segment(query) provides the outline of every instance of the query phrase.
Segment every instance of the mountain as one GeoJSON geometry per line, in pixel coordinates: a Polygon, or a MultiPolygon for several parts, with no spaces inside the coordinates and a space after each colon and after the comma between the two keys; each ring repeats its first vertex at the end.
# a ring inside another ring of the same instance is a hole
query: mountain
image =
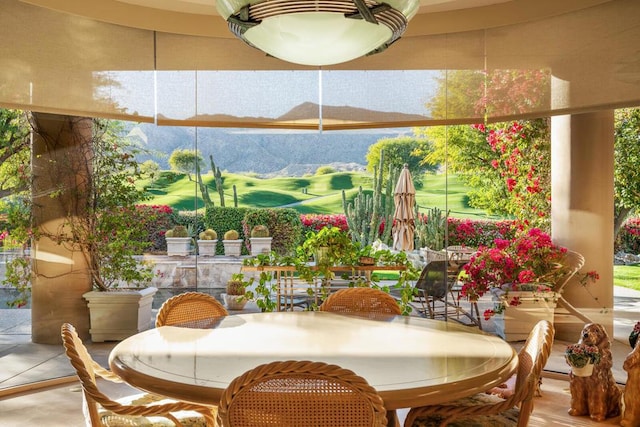
{"type": "Polygon", "coordinates": [[[360,131],[341,131],[321,132],[282,130],[207,128],[157,126],[143,123],[131,127],[129,135],[151,150],[151,154],[139,157],[140,161],[151,159],[159,163],[162,169],[169,169],[168,158],[175,149],[199,149],[205,160],[205,172],[209,170],[209,155],[213,156],[214,162],[223,170],[236,173],[256,173],[261,176],[299,176],[309,173],[314,173],[319,166],[330,165],[337,170],[363,170],[366,166],[366,154],[370,145],[383,138],[393,138],[401,135],[411,134],[411,129],[387,129],[360,131]]]}

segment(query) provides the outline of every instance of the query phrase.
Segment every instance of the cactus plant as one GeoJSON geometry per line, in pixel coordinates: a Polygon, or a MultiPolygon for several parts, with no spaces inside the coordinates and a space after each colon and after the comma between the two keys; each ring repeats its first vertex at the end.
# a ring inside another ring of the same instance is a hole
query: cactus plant
{"type": "Polygon", "coordinates": [[[216,240],[217,238],[217,234],[214,230],[209,228],[199,234],[199,239],[202,240],[216,240]]]}
{"type": "Polygon", "coordinates": [[[393,221],[394,206],[392,185],[397,175],[390,166],[389,175],[385,189],[385,193],[382,192],[383,181],[383,172],[377,168],[382,168],[385,153],[381,150],[379,166],[374,167],[374,187],[373,194],[366,194],[361,187],[353,202],[347,202],[345,190],[342,194],[343,207],[351,235],[353,240],[364,246],[372,244],[379,238],[383,243],[390,243],[391,231],[391,225],[393,221]],[[379,236],[379,230],[383,224],[388,225],[384,227],[383,235],[379,236]]]}
{"type": "Polygon", "coordinates": [[[239,234],[237,230],[233,230],[233,229],[225,232],[224,236],[224,240],[238,240],[239,238],[239,234]]]}
{"type": "Polygon", "coordinates": [[[270,236],[269,229],[264,225],[257,225],[252,228],[251,233],[251,237],[255,237],[260,238],[268,237],[270,236]]]}
{"type": "Polygon", "coordinates": [[[246,292],[246,282],[242,281],[242,277],[238,277],[235,273],[230,280],[226,284],[226,293],[229,295],[244,295],[246,292]]]}
{"type": "Polygon", "coordinates": [[[172,237],[189,237],[189,233],[186,227],[181,225],[176,225],[173,229],[172,237]]]}
{"type": "Polygon", "coordinates": [[[174,237],[174,233],[173,229],[170,229],[165,232],[165,236],[166,238],[170,238],[174,237]]]}

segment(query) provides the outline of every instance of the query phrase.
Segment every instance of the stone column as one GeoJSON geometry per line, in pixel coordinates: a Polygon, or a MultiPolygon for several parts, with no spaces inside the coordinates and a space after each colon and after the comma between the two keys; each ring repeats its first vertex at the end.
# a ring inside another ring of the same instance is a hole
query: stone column
{"type": "MultiPolygon", "coordinates": [[[[575,279],[565,287],[564,296],[574,306],[594,321],[604,325],[609,334],[613,337],[613,221],[614,187],[613,182],[614,160],[614,119],[613,110],[553,117],[551,121],[552,167],[552,238],[555,243],[567,247],[584,255],[586,262],[581,272],[596,270],[601,278],[596,284],[588,283],[586,290],[575,279]]],[[[561,310],[557,310],[555,318],[556,338],[572,342],[577,340],[584,321],[571,316],[563,315],[561,310]]]]}
{"type": "Polygon", "coordinates": [[[32,341],[36,343],[56,344],[61,342],[60,330],[61,324],[67,322],[74,325],[83,339],[88,337],[89,319],[87,303],[81,296],[92,288],[85,255],[66,244],[58,244],[51,236],[65,233],[64,226],[66,217],[83,214],[83,200],[78,196],[86,193],[85,189],[90,175],[86,155],[90,152],[92,136],[92,119],[40,113],[32,113],[32,125],[34,129],[32,151],[33,188],[32,192],[33,208],[33,223],[36,233],[32,248],[32,341]]]}

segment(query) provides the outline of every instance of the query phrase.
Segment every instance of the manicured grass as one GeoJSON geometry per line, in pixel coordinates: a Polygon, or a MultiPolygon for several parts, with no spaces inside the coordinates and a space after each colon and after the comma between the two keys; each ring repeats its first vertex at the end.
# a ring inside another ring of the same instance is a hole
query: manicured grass
{"type": "MultiPolygon", "coordinates": [[[[228,173],[223,174],[226,206],[233,206],[233,188],[235,184],[239,207],[274,207],[289,206],[301,213],[312,213],[335,214],[344,213],[342,201],[343,189],[348,200],[352,200],[356,195],[360,186],[367,192],[372,193],[373,181],[372,176],[366,173],[348,172],[339,172],[325,175],[298,177],[283,177],[267,179],[261,179],[250,176],[228,173]]],[[[458,181],[456,176],[428,175],[424,179],[424,186],[416,191],[416,199],[421,212],[426,212],[428,208],[437,207],[444,211],[449,210],[451,217],[488,218],[483,211],[469,207],[465,187],[458,181]]],[[[204,207],[200,193],[194,181],[190,181],[185,175],[163,172],[158,180],[151,185],[149,191],[153,198],[147,204],[166,204],[178,210],[194,210],[204,207]]],[[[215,182],[212,174],[207,174],[202,177],[209,188],[210,196],[215,205],[219,205],[219,195],[214,188],[215,182]]]]}
{"type": "Polygon", "coordinates": [[[640,264],[633,265],[614,265],[614,285],[628,288],[640,291],[640,264]]]}

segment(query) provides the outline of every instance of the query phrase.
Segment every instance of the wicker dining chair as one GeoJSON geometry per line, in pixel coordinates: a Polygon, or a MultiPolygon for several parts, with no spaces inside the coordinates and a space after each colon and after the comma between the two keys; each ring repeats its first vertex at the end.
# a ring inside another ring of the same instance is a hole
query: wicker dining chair
{"type": "Polygon", "coordinates": [[[320,305],[319,310],[329,312],[356,315],[361,317],[376,318],[393,316],[403,314],[397,302],[391,295],[379,289],[364,287],[354,287],[341,289],[329,295],[325,301],[320,305]]]}
{"type": "Polygon", "coordinates": [[[386,410],[382,400],[375,389],[364,379],[350,370],[320,362],[290,360],[273,362],[261,365],[246,372],[233,380],[222,394],[218,407],[218,423],[223,427],[268,427],[276,426],[299,427],[334,427],[338,426],[361,427],[381,427],[387,425],[386,410]]]}
{"type": "Polygon", "coordinates": [[[215,407],[173,400],[162,396],[140,393],[117,400],[113,400],[99,389],[96,377],[100,377],[106,380],[116,383],[123,383],[122,379],[110,371],[101,367],[91,357],[72,324],[64,323],[61,328],[61,333],[65,351],[82,385],[85,414],[91,426],[100,427],[147,426],[159,427],[164,426],[182,426],[186,427],[215,426],[215,407]]]}
{"type": "Polygon", "coordinates": [[[530,415],[533,409],[533,399],[541,372],[549,357],[552,347],[554,336],[553,326],[549,321],[543,320],[536,324],[518,355],[518,366],[515,376],[515,388],[510,396],[503,398],[487,393],[479,393],[473,396],[438,405],[425,406],[411,409],[407,415],[404,426],[409,427],[453,426],[461,427],[466,426],[515,426],[522,427],[527,426],[530,415]]]}
{"type": "Polygon", "coordinates": [[[214,297],[208,294],[199,292],[187,292],[172,297],[166,300],[162,305],[156,318],[156,327],[176,325],[194,328],[210,328],[221,318],[228,315],[228,312],[222,304],[214,297]]]}

